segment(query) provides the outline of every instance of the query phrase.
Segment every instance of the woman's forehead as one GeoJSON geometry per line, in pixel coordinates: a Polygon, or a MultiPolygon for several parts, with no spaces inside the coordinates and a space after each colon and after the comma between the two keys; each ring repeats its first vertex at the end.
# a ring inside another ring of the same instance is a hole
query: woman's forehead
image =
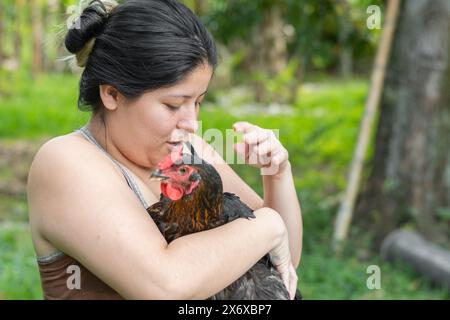
{"type": "Polygon", "coordinates": [[[212,76],[213,72],[212,68],[209,66],[205,67],[199,66],[191,72],[191,73],[178,83],[172,86],[167,87],[158,89],[160,95],[169,98],[183,98],[187,99],[197,97],[202,95],[206,93],[208,86],[212,76]]]}

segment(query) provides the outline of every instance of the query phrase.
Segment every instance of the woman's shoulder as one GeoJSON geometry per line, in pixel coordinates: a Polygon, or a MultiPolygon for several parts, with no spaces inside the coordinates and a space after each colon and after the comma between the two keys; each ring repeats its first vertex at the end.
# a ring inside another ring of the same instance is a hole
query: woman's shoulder
{"type": "Polygon", "coordinates": [[[126,193],[129,189],[122,175],[112,162],[95,146],[82,137],[75,134],[70,134],[50,139],[42,145],[36,154],[30,168],[28,176],[27,194],[29,217],[34,245],[38,255],[46,255],[52,253],[56,250],[48,234],[58,234],[55,230],[72,221],[76,217],[76,223],[83,225],[83,221],[89,221],[84,212],[97,212],[99,203],[106,203],[112,199],[121,204],[121,198],[127,199],[133,196],[118,197],[118,195],[126,193]]]}
{"type": "Polygon", "coordinates": [[[27,196],[29,211],[29,218],[34,246],[38,256],[45,256],[58,251],[46,238],[43,234],[42,229],[44,229],[48,219],[43,218],[49,213],[48,207],[55,206],[54,202],[60,195],[57,194],[58,188],[52,188],[53,192],[50,196],[46,191],[52,184],[58,184],[60,180],[64,180],[67,170],[77,170],[77,166],[82,164],[72,160],[76,155],[82,156],[92,152],[82,140],[82,137],[78,137],[75,133],[55,137],[45,142],[38,150],[33,159],[28,175],[27,196]]]}
{"type": "Polygon", "coordinates": [[[94,175],[101,178],[103,182],[113,184],[124,179],[120,172],[109,159],[105,156],[93,145],[82,137],[76,134],[68,134],[66,135],[54,137],[43,144],[36,153],[30,167],[28,174],[27,192],[29,207],[30,219],[34,216],[40,216],[48,212],[51,206],[57,206],[62,193],[72,190],[76,192],[77,188],[87,189],[92,185],[91,181],[95,180],[94,175]]]}
{"type": "Polygon", "coordinates": [[[97,153],[92,145],[78,133],[75,132],[64,135],[54,137],[44,143],[38,150],[33,160],[33,164],[37,162],[44,165],[48,163],[52,158],[60,160],[66,156],[67,157],[73,156],[78,154],[80,156],[88,156],[95,157],[97,153]]]}
{"type": "Polygon", "coordinates": [[[98,148],[84,138],[81,134],[75,132],[55,137],[47,141],[40,147],[35,155],[30,168],[30,176],[34,173],[49,173],[45,176],[51,179],[60,177],[68,170],[78,168],[89,165],[94,166],[98,169],[105,170],[114,175],[119,172],[110,160],[103,155],[98,148]]]}

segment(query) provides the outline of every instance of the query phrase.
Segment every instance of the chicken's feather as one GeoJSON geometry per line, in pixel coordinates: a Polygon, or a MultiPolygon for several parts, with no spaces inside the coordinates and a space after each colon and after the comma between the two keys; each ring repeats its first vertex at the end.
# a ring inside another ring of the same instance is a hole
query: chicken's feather
{"type": "MultiPolygon", "coordinates": [[[[161,194],[160,201],[151,206],[147,210],[168,242],[170,242],[179,237],[190,233],[214,228],[240,218],[250,219],[255,217],[253,210],[249,207],[235,194],[227,192],[222,192],[222,182],[218,173],[214,167],[203,161],[202,163],[196,166],[200,171],[203,181],[198,190],[193,194],[188,196],[190,205],[176,205],[173,201],[161,194]],[[218,199],[218,207],[211,208],[211,199],[218,199]],[[214,197],[202,197],[206,191],[214,197]],[[197,216],[192,214],[198,212],[197,216]]],[[[242,276],[226,288],[209,298],[215,300],[273,300],[278,299],[285,300],[289,299],[289,294],[282,280],[281,275],[271,262],[268,253],[242,276]]],[[[194,157],[198,156],[191,145],[191,152],[194,157]]],[[[300,297],[299,291],[297,291],[296,299],[300,297]]],[[[184,156],[185,162],[188,157],[184,156]]]]}
{"type": "Polygon", "coordinates": [[[238,218],[255,218],[255,215],[253,214],[253,210],[240,200],[239,196],[228,192],[223,192],[223,204],[222,215],[226,222],[230,222],[238,218]]]}

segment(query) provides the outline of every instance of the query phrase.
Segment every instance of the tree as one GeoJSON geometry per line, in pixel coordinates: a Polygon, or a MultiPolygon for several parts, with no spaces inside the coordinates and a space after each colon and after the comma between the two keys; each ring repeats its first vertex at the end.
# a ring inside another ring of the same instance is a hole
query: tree
{"type": "Polygon", "coordinates": [[[41,4],[39,0],[31,0],[31,8],[30,12],[31,16],[32,32],[32,71],[33,77],[42,71],[42,28],[43,30],[42,21],[42,13],[41,8],[42,10],[41,4]]]}
{"type": "Polygon", "coordinates": [[[448,88],[450,84],[450,2],[446,0],[423,1],[419,0],[402,1],[398,26],[390,59],[382,101],[371,169],[364,193],[359,198],[356,213],[357,224],[364,226],[375,227],[375,243],[379,244],[387,233],[406,223],[412,224],[428,238],[442,244],[449,241],[450,180],[450,94],[448,88]]]}
{"type": "Polygon", "coordinates": [[[24,0],[16,0],[15,2],[14,13],[14,19],[13,36],[12,34],[13,40],[13,56],[16,61],[17,61],[17,65],[20,65],[21,61],[22,40],[21,31],[22,12],[24,7],[24,0]]]}
{"type": "Polygon", "coordinates": [[[352,48],[350,45],[350,36],[352,29],[350,14],[351,10],[351,7],[347,1],[348,0],[336,0],[336,9],[338,12],[338,26],[339,24],[338,33],[339,48],[340,72],[342,78],[347,78],[353,73],[352,58],[352,48]]]}
{"type": "Polygon", "coordinates": [[[254,26],[251,38],[251,50],[248,58],[251,63],[251,72],[259,77],[259,81],[255,81],[255,96],[257,101],[262,102],[268,101],[265,77],[274,78],[286,68],[287,62],[287,40],[283,29],[285,25],[282,9],[276,2],[268,1],[264,1],[260,3],[260,11],[262,15],[262,22],[258,25],[254,26]]]}
{"type": "MultiPolygon", "coordinates": [[[[4,20],[5,20],[3,16],[5,10],[4,5],[4,4],[0,2],[0,43],[4,43],[4,20]]],[[[0,46],[0,69],[3,63],[3,46],[4,45],[0,46]]]]}

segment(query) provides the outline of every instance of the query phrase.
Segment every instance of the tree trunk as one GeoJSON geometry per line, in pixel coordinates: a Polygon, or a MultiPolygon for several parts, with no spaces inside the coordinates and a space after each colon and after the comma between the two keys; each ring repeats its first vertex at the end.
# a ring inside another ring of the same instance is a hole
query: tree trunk
{"type": "Polygon", "coordinates": [[[351,7],[346,0],[339,0],[339,6],[340,12],[338,13],[339,25],[338,35],[339,45],[340,74],[342,78],[348,78],[352,74],[353,70],[353,53],[349,41],[352,29],[350,13],[351,7]]]}
{"type": "Polygon", "coordinates": [[[274,5],[270,10],[266,11],[264,21],[261,29],[262,37],[264,42],[261,47],[262,59],[263,64],[268,67],[268,70],[271,75],[275,75],[282,71],[286,67],[287,59],[287,41],[283,31],[284,23],[280,7],[274,5]]]}
{"type": "Polygon", "coordinates": [[[50,31],[52,20],[51,18],[50,7],[52,0],[49,1],[47,0],[43,6],[41,10],[42,32],[42,43],[41,47],[42,59],[42,68],[44,72],[48,72],[51,68],[51,50],[52,50],[51,46],[52,44],[50,39],[51,35],[50,31]]]}
{"type": "MultiPolygon", "coordinates": [[[[283,30],[284,26],[284,22],[281,9],[278,5],[273,5],[264,9],[263,16],[264,17],[261,25],[255,27],[253,33],[253,37],[254,42],[252,48],[253,51],[251,55],[253,71],[260,72],[266,77],[274,77],[286,67],[287,61],[287,40],[283,30]]],[[[255,88],[256,92],[256,100],[261,102],[266,100],[266,90],[264,86],[264,81],[258,81],[255,88]]]]}
{"type": "Polygon", "coordinates": [[[1,2],[0,3],[0,70],[1,70],[3,66],[4,56],[4,49],[5,37],[4,27],[6,18],[6,14],[5,11],[6,5],[1,2]]]}
{"type": "Polygon", "coordinates": [[[16,61],[17,62],[17,66],[19,66],[21,62],[21,50],[22,44],[21,27],[22,15],[22,11],[24,7],[24,0],[16,0],[15,3],[14,13],[14,17],[13,38],[13,57],[16,61]]]}
{"type": "Polygon", "coordinates": [[[381,248],[381,256],[385,259],[391,261],[401,261],[409,265],[418,272],[429,279],[436,284],[446,288],[450,290],[450,251],[436,245],[425,240],[418,234],[410,231],[396,230],[389,234],[383,242],[381,248]]]}
{"type": "Polygon", "coordinates": [[[31,0],[31,10],[32,32],[32,72],[33,76],[35,76],[42,71],[42,17],[40,1],[38,0],[31,0]]]}
{"type": "Polygon", "coordinates": [[[379,245],[386,234],[405,223],[413,224],[429,239],[440,243],[449,242],[449,222],[444,220],[439,222],[438,212],[449,210],[450,206],[450,89],[449,48],[450,40],[450,1],[446,0],[423,1],[419,0],[403,1],[399,23],[389,64],[385,87],[381,103],[381,109],[376,138],[372,169],[364,192],[359,199],[356,212],[356,219],[358,224],[375,228],[375,244],[379,245]]]}
{"type": "MultiPolygon", "coordinates": [[[[54,63],[54,71],[58,73],[66,72],[67,73],[71,73],[70,64],[65,61],[60,60],[69,54],[65,47],[64,42],[64,37],[60,38],[56,37],[55,42],[56,40],[56,49],[54,63]]],[[[58,0],[56,3],[55,14],[58,25],[60,23],[66,24],[67,14],[66,12],[67,8],[65,1],[58,0]]],[[[66,28],[65,31],[66,33],[66,28]]]]}
{"type": "Polygon", "coordinates": [[[42,18],[43,24],[42,26],[44,39],[42,48],[43,58],[43,69],[47,72],[53,72],[57,71],[56,63],[58,46],[58,34],[60,31],[55,30],[58,24],[64,23],[62,20],[64,14],[61,13],[60,20],[62,21],[58,21],[59,9],[60,4],[58,0],[46,0],[42,12],[42,18]]]}

